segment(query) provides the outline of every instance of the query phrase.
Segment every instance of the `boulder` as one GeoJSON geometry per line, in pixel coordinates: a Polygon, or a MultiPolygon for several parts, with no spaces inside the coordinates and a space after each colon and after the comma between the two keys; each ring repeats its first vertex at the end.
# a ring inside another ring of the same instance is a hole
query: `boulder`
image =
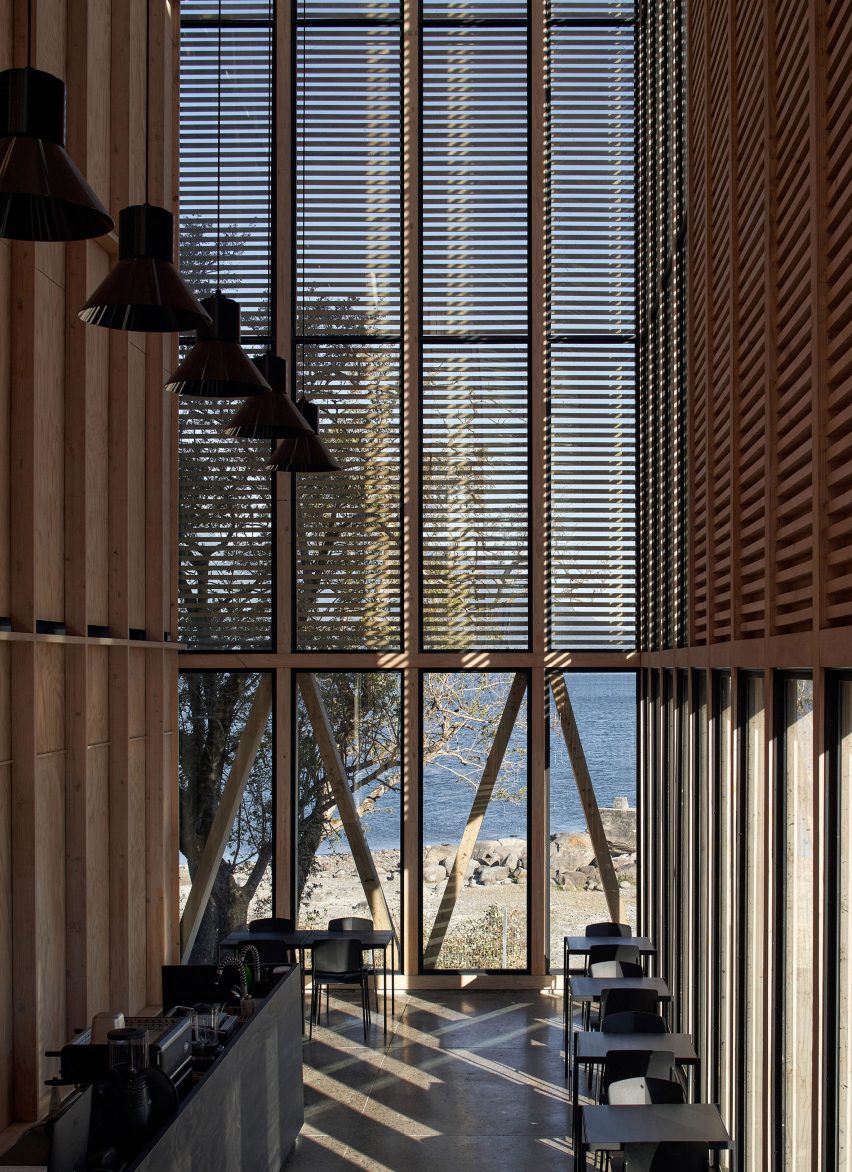
{"type": "Polygon", "coordinates": [[[501,845],[499,841],[495,840],[484,840],[481,842],[477,843],[474,852],[474,857],[482,863],[488,866],[500,863],[502,854],[501,845]]]}
{"type": "Polygon", "coordinates": [[[431,884],[442,882],[447,878],[447,873],[443,866],[437,865],[426,865],[423,869],[423,882],[431,884]]]}
{"type": "Polygon", "coordinates": [[[519,857],[515,854],[510,854],[502,861],[510,873],[516,872],[520,864],[519,857]]]}
{"type": "Polygon", "coordinates": [[[556,864],[559,869],[575,870],[589,863],[593,859],[594,854],[588,834],[566,833],[553,834],[550,846],[551,864],[556,864]]]}
{"type": "Polygon", "coordinates": [[[477,878],[480,885],[489,885],[497,883],[508,878],[509,874],[507,867],[496,865],[494,866],[480,867],[477,878]]]}

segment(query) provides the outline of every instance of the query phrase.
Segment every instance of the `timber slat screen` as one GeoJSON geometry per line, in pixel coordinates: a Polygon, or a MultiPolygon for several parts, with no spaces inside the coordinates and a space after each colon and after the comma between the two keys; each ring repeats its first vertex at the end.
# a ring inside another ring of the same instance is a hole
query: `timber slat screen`
{"type": "Polygon", "coordinates": [[[852,659],[849,496],[852,447],[852,303],[850,299],[852,39],[846,4],[834,1],[661,0],[647,5],[640,32],[639,259],[641,377],[642,717],[643,928],[655,934],[666,977],[684,990],[703,1068],[703,1094],[718,1100],[738,1147],[728,1166],[743,1172],[852,1168],[848,978],[852,931],[847,905],[849,888],[850,666],[852,659]],[[688,411],[688,558],[671,563],[671,536],[678,526],[677,497],[666,495],[664,395],[672,391],[669,418],[688,411]],[[688,269],[687,380],[667,378],[665,351],[683,335],[670,310],[661,343],[654,302],[676,274],[681,240],[688,269]],[[686,158],[676,187],[687,192],[688,230],[684,235],[677,190],[666,192],[662,147],[685,92],[688,107],[678,135],[686,158]],[[665,595],[689,566],[686,633],[667,623],[665,595]],[[661,858],[680,866],[674,894],[660,895],[661,858]],[[680,37],[688,58],[685,73],[671,54],[680,37]],[[691,959],[678,969],[679,941],[689,941],[691,959]]]}
{"type": "MultiPolygon", "coordinates": [[[[182,425],[184,675],[181,683],[188,750],[201,723],[215,764],[207,797],[236,797],[225,785],[248,712],[247,672],[273,671],[270,767],[274,774],[270,795],[248,782],[198,928],[201,941],[263,898],[282,915],[307,914],[301,896],[323,871],[323,849],[358,852],[364,874],[376,873],[393,919],[402,928],[405,975],[422,970],[423,849],[420,794],[441,789],[441,754],[465,758],[449,784],[478,783],[489,769],[507,682],[522,672],[527,693],[496,784],[481,792],[514,804],[528,857],[529,898],[508,927],[502,957],[468,960],[446,897],[434,979],[458,983],[460,968],[507,971],[534,984],[548,969],[547,667],[632,671],[635,640],[635,476],[633,218],[633,5],[476,0],[469,3],[313,0],[266,4],[224,5],[222,30],[231,85],[251,69],[249,134],[267,129],[267,143],[227,140],[234,150],[251,149],[258,177],[272,160],[272,188],[259,182],[242,211],[273,244],[271,315],[275,348],[290,361],[294,388],[319,404],[322,436],[343,467],[341,474],[275,478],[273,512],[259,446],[216,438],[214,428],[227,409],[187,410],[182,425]],[[354,798],[339,810],[323,761],[346,773],[354,798]],[[276,810],[274,878],[258,877],[268,838],[269,801],[276,810]],[[219,710],[207,723],[194,719],[191,699],[203,688],[219,710]],[[243,835],[250,808],[263,823],[249,856],[243,835]],[[398,875],[391,855],[404,846],[406,863],[398,875]],[[274,74],[274,118],[265,103],[274,74]]],[[[192,165],[208,138],[217,85],[209,51],[219,33],[213,4],[184,0],[184,213],[189,224],[209,216],[213,175],[192,165]]],[[[255,244],[233,259],[234,292],[263,309],[269,260],[255,244]]],[[[188,884],[203,853],[204,814],[183,797],[194,830],[188,884]]],[[[266,342],[262,327],[249,335],[249,350],[266,342]]]]}

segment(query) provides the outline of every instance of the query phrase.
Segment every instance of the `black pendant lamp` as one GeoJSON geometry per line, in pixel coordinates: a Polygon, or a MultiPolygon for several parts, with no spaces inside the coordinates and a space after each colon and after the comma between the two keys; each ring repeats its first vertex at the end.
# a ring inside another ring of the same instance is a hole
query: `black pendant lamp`
{"type": "Polygon", "coordinates": [[[318,434],[319,411],[316,405],[304,397],[300,397],[296,405],[298,409],[313,430],[299,436],[283,439],[274,452],[267,466],[279,472],[308,473],[336,472],[341,470],[341,466],[330,453],[318,434]]]}
{"type": "Polygon", "coordinates": [[[98,237],[112,230],[114,222],[65,149],[65,84],[60,78],[29,66],[0,72],[0,236],[18,240],[43,241],[71,241],[98,237]]]}
{"type": "Polygon", "coordinates": [[[70,241],[98,237],[113,229],[112,219],[65,149],[65,83],[56,76],[32,67],[32,2],[28,4],[27,67],[0,71],[0,236],[20,240],[43,241],[70,241]]]}
{"type": "Polygon", "coordinates": [[[272,390],[261,369],[247,355],[240,345],[240,305],[217,290],[213,296],[203,299],[201,303],[210,316],[211,324],[198,327],[196,343],[165,385],[167,391],[183,396],[219,398],[253,396],[268,397],[272,390]]]}
{"type": "Polygon", "coordinates": [[[287,391],[286,372],[286,361],[270,352],[254,359],[252,364],[270,390],[264,394],[254,394],[247,400],[225,428],[225,434],[241,438],[274,440],[306,436],[310,434],[310,425],[297,408],[287,391]]]}
{"type": "MultiPolygon", "coordinates": [[[[150,60],[146,49],[146,122],[145,203],[124,207],[119,214],[119,261],[78,313],[85,323],[118,330],[162,333],[191,331],[210,323],[210,317],[186,284],[174,265],[174,218],[171,211],[148,202],[148,140],[150,121],[150,60]]],[[[144,0],[146,11],[146,47],[150,45],[149,25],[151,0],[144,0]]]]}

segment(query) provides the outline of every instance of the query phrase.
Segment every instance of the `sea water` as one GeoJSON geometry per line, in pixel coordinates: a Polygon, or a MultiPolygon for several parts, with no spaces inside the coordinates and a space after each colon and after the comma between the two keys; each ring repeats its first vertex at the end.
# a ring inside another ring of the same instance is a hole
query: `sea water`
{"type": "MultiPolygon", "coordinates": [[[[568,672],[566,680],[590,774],[599,806],[611,806],[615,797],[624,797],[635,808],[636,790],[636,676],[632,673],[600,673],[568,672]]],[[[422,840],[425,845],[458,842],[469,815],[481,767],[465,769],[467,777],[459,777],[455,762],[449,757],[424,768],[422,790],[422,840]]],[[[479,840],[513,837],[527,839],[528,814],[525,729],[519,729],[513,736],[480,832],[479,840]]],[[[549,728],[550,780],[550,832],[581,831],[587,827],[558,718],[551,698],[549,728]]],[[[400,848],[400,793],[392,792],[384,796],[363,823],[372,850],[400,848]]]]}

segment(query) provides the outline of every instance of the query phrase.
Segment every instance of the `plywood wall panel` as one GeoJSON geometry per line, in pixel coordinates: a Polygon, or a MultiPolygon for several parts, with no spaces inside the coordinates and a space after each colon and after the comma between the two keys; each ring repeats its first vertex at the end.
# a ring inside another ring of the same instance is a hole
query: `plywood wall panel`
{"type": "MultiPolygon", "coordinates": [[[[35,932],[36,958],[35,1002],[38,1009],[37,1036],[38,1053],[36,1067],[40,1084],[55,1073],[55,1061],[44,1057],[44,1050],[59,1048],[67,1038],[66,1010],[65,893],[65,754],[53,753],[38,758],[35,771],[36,881],[33,924],[39,926],[35,932]]],[[[49,1089],[41,1086],[39,1092],[39,1110],[44,1111],[48,1105],[49,1089]]]]}
{"type": "MultiPolygon", "coordinates": [[[[15,641],[0,630],[0,1125],[12,1118],[33,1120],[43,1105],[44,1048],[55,1048],[100,1008],[140,1009],[159,964],[175,956],[176,818],[176,762],[164,746],[175,717],[164,706],[175,703],[176,650],[156,649],[169,668],[153,701],[146,695],[147,653],[141,647],[99,644],[99,633],[126,640],[131,626],[163,638],[163,615],[172,611],[174,474],[176,415],[146,369],[146,341],[78,324],[76,310],[114,262],[114,240],[64,245],[0,242],[0,619],[11,617],[15,641]],[[163,819],[153,846],[147,831],[155,803],[163,819]]],[[[72,155],[112,211],[145,198],[145,0],[34,0],[35,61],[68,81],[68,144],[72,155]]],[[[174,120],[176,7],[149,0],[157,48],[150,58],[152,89],[151,190],[169,207],[176,197],[171,152],[174,120]]],[[[7,0],[0,0],[0,68],[26,60],[27,3],[7,0]]],[[[167,341],[155,339],[150,364],[165,368],[167,341]]]]}
{"type": "Polygon", "coordinates": [[[11,719],[11,683],[10,674],[11,652],[10,645],[0,643],[0,764],[10,763],[12,752],[11,719]]]}
{"type": "MultiPolygon", "coordinates": [[[[87,624],[99,628],[109,628],[109,607],[108,594],[109,572],[109,336],[106,330],[88,328],[85,333],[86,393],[86,454],[85,515],[87,605],[87,624]]],[[[88,284],[90,288],[96,287],[109,271],[109,256],[101,247],[89,243],[87,251],[88,284]]]]}
{"type": "Polygon", "coordinates": [[[35,619],[64,623],[64,523],[64,351],[61,332],[57,333],[57,327],[64,319],[65,303],[64,290],[37,271],[35,281],[34,381],[33,386],[36,442],[35,449],[35,619]]]}
{"type": "MultiPolygon", "coordinates": [[[[127,903],[129,919],[128,943],[129,947],[128,986],[127,1004],[131,1007],[130,1012],[139,1012],[147,1002],[148,971],[146,966],[147,948],[146,814],[146,777],[145,770],[146,748],[145,738],[140,736],[129,741],[127,812],[129,827],[127,865],[127,903]]],[[[150,881],[155,882],[157,877],[152,876],[150,881]]]]}
{"type": "Polygon", "coordinates": [[[51,643],[40,643],[35,648],[36,676],[36,753],[59,753],[66,745],[66,693],[65,662],[66,650],[63,645],[51,643]]]}
{"type": "MultiPolygon", "coordinates": [[[[10,764],[0,762],[0,990],[10,990],[13,986],[12,956],[13,952],[12,869],[12,773],[10,764]]],[[[14,1117],[13,1071],[14,1041],[12,999],[7,995],[0,997],[0,1130],[8,1125],[14,1117]]]]}
{"type": "MultiPolygon", "coordinates": [[[[10,479],[11,371],[11,330],[3,327],[0,331],[0,617],[9,617],[11,608],[11,585],[10,576],[11,554],[10,479]]],[[[0,240],[0,322],[7,323],[11,321],[11,245],[7,240],[0,240]]]]}
{"type": "Polygon", "coordinates": [[[141,631],[145,631],[145,504],[146,498],[145,465],[146,445],[135,442],[134,437],[146,436],[145,388],[145,354],[132,344],[129,349],[128,390],[128,419],[129,439],[127,451],[127,476],[130,507],[128,511],[128,627],[141,631]]]}
{"type": "Polygon", "coordinates": [[[88,711],[88,745],[106,744],[109,739],[109,649],[103,646],[88,646],[88,685],[87,689],[88,711]]]}
{"type": "Polygon", "coordinates": [[[129,734],[131,738],[144,737],[146,730],[146,699],[147,695],[146,672],[146,650],[130,648],[129,654],[128,717],[129,734]]]}

